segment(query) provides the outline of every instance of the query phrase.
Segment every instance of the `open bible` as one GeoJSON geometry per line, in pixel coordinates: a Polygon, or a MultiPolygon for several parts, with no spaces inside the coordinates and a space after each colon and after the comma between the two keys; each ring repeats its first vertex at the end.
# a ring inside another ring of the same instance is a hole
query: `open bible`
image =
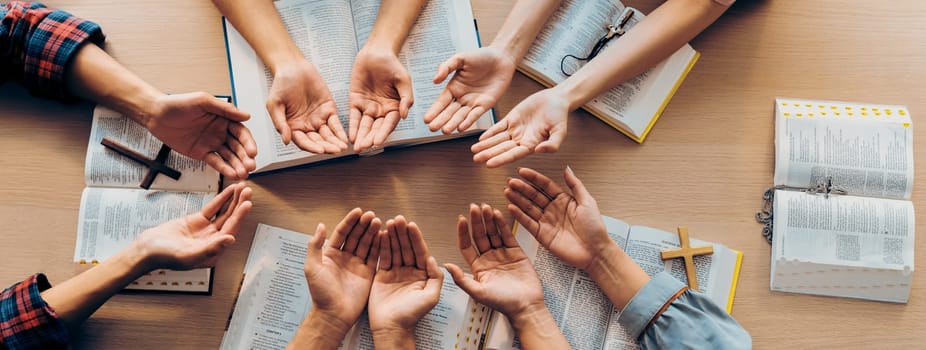
{"type": "MultiPolygon", "coordinates": [[[[446,84],[434,85],[432,80],[438,65],[458,52],[479,48],[479,40],[469,0],[433,0],[428,2],[411,30],[399,57],[411,75],[415,102],[406,118],[400,121],[384,146],[404,146],[432,142],[469,135],[486,129],[494,123],[494,111],[487,112],[467,132],[445,135],[439,131],[431,132],[423,120],[424,114],[443,89],[446,84]]],[[[348,92],[354,58],[367,39],[373,27],[380,4],[380,0],[283,0],[274,3],[289,34],[307,59],[317,67],[333,95],[344,130],[348,130],[349,113],[348,92]]],[[[273,76],[241,35],[226,19],[224,28],[235,103],[239,109],[251,114],[252,118],[244,124],[252,131],[258,146],[257,173],[356,154],[350,150],[336,155],[316,154],[303,151],[292,143],[284,145],[270,118],[265,106],[273,76]]],[[[365,153],[374,154],[381,149],[365,153]]]]}
{"type": "MultiPolygon", "coordinates": [[[[519,71],[549,88],[567,79],[565,73],[576,72],[585,62],[564,57],[571,55],[584,58],[608,31],[608,26],[617,23],[625,7],[619,0],[563,0],[561,6],[551,17],[518,67],[519,71]]],[[[642,143],[668,103],[699,57],[699,53],[686,44],[665,60],[642,74],[601,94],[582,108],[635,141],[642,143]]],[[[632,31],[632,26],[645,17],[641,12],[633,10],[633,15],[623,28],[632,31]]],[[[618,36],[609,40],[608,45],[621,40],[618,36]]]]}
{"type": "Polygon", "coordinates": [[[905,106],[867,104],[780,98],[776,100],[775,124],[776,164],[773,187],[766,194],[766,210],[757,217],[767,223],[766,231],[772,245],[770,289],[778,291],[858,298],[895,302],[908,302],[914,265],[915,215],[911,197],[914,177],[912,120],[905,106]]]}
{"type": "MultiPolygon", "coordinates": [[[[312,308],[312,300],[304,275],[304,263],[307,252],[307,245],[312,236],[259,223],[246,264],[239,293],[228,322],[221,346],[221,350],[244,349],[284,349],[296,333],[300,324],[312,308]]],[[[478,349],[489,319],[489,309],[475,302],[454,283],[448,272],[444,271],[444,279],[439,303],[418,322],[415,334],[417,348],[439,350],[449,349],[470,350],[478,349]]],[[[354,327],[350,329],[339,349],[373,349],[373,338],[365,313],[354,327]]]]}
{"type": "MultiPolygon", "coordinates": [[[[541,246],[526,229],[517,224],[515,237],[533,263],[543,285],[545,302],[558,325],[574,350],[634,349],[639,348],[639,344],[618,322],[621,310],[615,308],[591,278],[584,272],[565,264],[541,246]]],[[[631,226],[620,220],[603,216],[604,222],[611,238],[636,262],[651,276],[663,271],[667,271],[682,282],[687,282],[684,263],[679,259],[661,260],[659,251],[679,248],[679,239],[676,234],[642,226],[631,226]]],[[[715,303],[730,312],[731,310],[742,258],[742,253],[718,244],[691,239],[692,246],[713,245],[714,254],[693,257],[701,293],[708,295],[715,303]]],[[[490,331],[486,340],[486,348],[496,350],[521,349],[520,344],[507,320],[499,313],[495,313],[492,318],[490,331]]]]}
{"type": "MultiPolygon", "coordinates": [[[[85,168],[86,187],[83,192],[81,200],[74,261],[83,265],[94,265],[114,255],[127,246],[144,230],[197,211],[212,199],[220,189],[220,174],[204,162],[188,158],[172,151],[166,159],[166,165],[181,172],[180,180],[174,180],[162,175],[156,177],[150,190],[139,189],[139,186],[149,169],[101,145],[102,138],[112,139],[150,158],[155,158],[163,144],[142,126],[112,110],[98,105],[94,110],[85,168]]],[[[132,290],[171,291],[201,293],[210,293],[212,269],[206,268],[187,271],[156,270],[131,283],[126,289],[132,290]]]]}

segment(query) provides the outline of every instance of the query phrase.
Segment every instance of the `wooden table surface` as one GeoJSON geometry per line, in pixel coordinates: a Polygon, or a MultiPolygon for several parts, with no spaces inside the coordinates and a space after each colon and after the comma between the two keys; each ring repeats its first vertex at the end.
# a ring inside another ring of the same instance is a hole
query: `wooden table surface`
{"type": "MultiPolygon", "coordinates": [[[[644,144],[638,145],[583,111],[571,114],[569,135],[559,153],[533,156],[511,166],[490,170],[471,162],[472,138],[393,151],[369,158],[352,159],[251,178],[255,206],[236,243],[218,263],[213,296],[163,295],[117,295],[98,311],[74,338],[76,348],[110,349],[137,348],[216,348],[220,342],[257,222],[308,232],[320,221],[333,225],[353,206],[374,210],[383,218],[402,213],[422,226],[432,251],[439,261],[461,263],[454,234],[455,217],[472,201],[504,206],[502,190],[506,178],[515,174],[515,166],[529,166],[561,179],[561,169],[570,164],[596,197],[603,214],[666,230],[687,224],[693,237],[721,243],[746,253],[732,313],[751,334],[757,348],[785,347],[816,348],[923,346],[926,306],[921,253],[909,304],[903,305],[769,292],[769,247],[753,217],[773,173],[773,98],[779,96],[907,105],[914,116],[926,115],[926,68],[926,5],[917,0],[879,2],[856,0],[811,2],[791,0],[741,1],[691,44],[703,54],[644,144]]],[[[91,111],[90,104],[64,105],[32,97],[15,83],[0,84],[0,222],[4,227],[0,247],[0,285],[6,286],[36,272],[45,272],[53,283],[60,283],[79,271],[72,261],[91,111]]],[[[108,35],[107,50],[126,66],[161,89],[170,92],[205,91],[216,94],[231,94],[219,14],[208,1],[164,1],[48,0],[48,4],[100,23],[108,35]]],[[[484,43],[492,41],[513,1],[472,0],[484,43]]],[[[503,116],[519,101],[542,87],[519,74],[497,108],[503,116]]],[[[924,161],[917,161],[914,198],[919,223],[925,222],[924,161]]],[[[922,156],[926,123],[915,123],[917,156],[922,156]]],[[[656,1],[633,1],[629,4],[648,12],[660,4],[656,1]]],[[[926,242],[922,238],[916,244],[922,254],[926,242]]]]}

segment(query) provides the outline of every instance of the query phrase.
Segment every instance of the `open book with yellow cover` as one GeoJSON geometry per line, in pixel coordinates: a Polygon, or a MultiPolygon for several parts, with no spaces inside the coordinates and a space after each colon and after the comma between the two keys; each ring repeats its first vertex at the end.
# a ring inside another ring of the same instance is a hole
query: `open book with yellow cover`
{"type": "MultiPolygon", "coordinates": [[[[621,311],[615,307],[585,272],[565,264],[545,249],[520,225],[516,230],[516,238],[533,263],[543,285],[545,301],[559,327],[574,349],[636,349],[640,346],[617,321],[621,311]]],[[[620,220],[603,216],[604,222],[612,239],[651,276],[664,270],[683,282],[687,282],[684,262],[680,259],[661,260],[659,251],[680,248],[678,234],[642,226],[631,226],[620,220]]],[[[743,254],[719,244],[691,239],[691,246],[713,245],[713,255],[695,256],[694,260],[700,291],[727,311],[731,311],[743,254]]],[[[494,313],[485,344],[485,349],[504,350],[521,348],[513,330],[502,314],[494,313]]]]}
{"type": "MultiPolygon", "coordinates": [[[[585,57],[607,31],[607,26],[615,23],[625,7],[619,0],[564,0],[537,37],[536,41],[518,67],[519,71],[548,87],[554,86],[567,78],[563,71],[571,73],[577,71],[584,62],[573,59],[562,60],[567,55],[585,57]]],[[[669,57],[649,70],[632,79],[601,94],[582,108],[637,142],[642,143],[668,103],[699,57],[699,53],[686,44],[669,57]]],[[[623,28],[630,28],[645,17],[641,12],[634,10],[634,14],[623,28]]],[[[612,45],[621,39],[615,36],[607,45],[612,45]]]]}

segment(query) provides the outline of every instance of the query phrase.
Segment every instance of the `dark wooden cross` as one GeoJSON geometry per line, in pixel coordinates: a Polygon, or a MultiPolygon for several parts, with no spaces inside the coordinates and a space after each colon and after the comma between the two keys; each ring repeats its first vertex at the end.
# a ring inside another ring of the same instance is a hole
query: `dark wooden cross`
{"type": "Polygon", "coordinates": [[[688,231],[687,227],[682,226],[677,228],[681,248],[674,250],[666,250],[661,252],[661,256],[662,260],[677,258],[684,258],[684,262],[689,286],[692,290],[699,290],[696,272],[693,260],[693,256],[708,255],[713,253],[713,246],[691,247],[688,235],[688,231]]]}
{"type": "Polygon", "coordinates": [[[171,150],[166,144],[162,146],[155,159],[150,159],[139,153],[127,147],[104,137],[101,142],[102,145],[128,158],[149,168],[148,172],[139,186],[146,190],[150,188],[158,174],[163,174],[174,180],[179,180],[182,174],[178,171],[167,166],[166,162],[171,150]]]}

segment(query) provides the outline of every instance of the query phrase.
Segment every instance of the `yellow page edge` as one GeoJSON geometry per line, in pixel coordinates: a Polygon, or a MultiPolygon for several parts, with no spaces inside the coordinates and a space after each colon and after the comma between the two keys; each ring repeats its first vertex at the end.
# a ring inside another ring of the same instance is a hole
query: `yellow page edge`
{"type": "Polygon", "coordinates": [[[731,283],[729,297],[728,302],[726,308],[726,312],[731,315],[737,285],[741,269],[743,256],[744,255],[741,251],[733,250],[737,255],[737,257],[733,273],[733,278],[731,283]]]}

